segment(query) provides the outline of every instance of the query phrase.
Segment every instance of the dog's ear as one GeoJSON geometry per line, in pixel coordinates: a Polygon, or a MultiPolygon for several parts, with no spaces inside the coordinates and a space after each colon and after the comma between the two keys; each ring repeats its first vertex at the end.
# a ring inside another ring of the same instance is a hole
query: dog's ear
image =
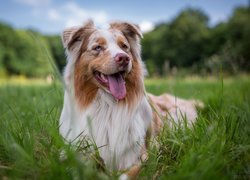
{"type": "Polygon", "coordinates": [[[140,54],[141,51],[140,40],[143,36],[141,31],[138,25],[133,24],[125,22],[113,22],[115,23],[111,23],[110,26],[111,29],[116,29],[122,32],[127,39],[130,45],[132,54],[134,55],[137,60],[141,59],[140,54]]]}
{"type": "Polygon", "coordinates": [[[73,34],[80,28],[78,27],[71,27],[73,28],[68,28],[64,30],[61,39],[62,37],[62,41],[64,48],[68,48],[67,47],[71,39],[73,34]]]}
{"type": "Polygon", "coordinates": [[[143,36],[141,31],[138,25],[125,22],[113,22],[115,23],[111,23],[110,26],[111,29],[117,29],[121,31],[126,37],[135,38],[136,38],[137,35],[140,38],[144,37],[143,36]]]}
{"type": "Polygon", "coordinates": [[[88,20],[82,27],[76,27],[68,28],[64,30],[62,36],[62,40],[64,48],[70,49],[76,42],[82,42],[85,38],[90,32],[93,32],[94,28],[94,24],[92,20],[88,20]]]}

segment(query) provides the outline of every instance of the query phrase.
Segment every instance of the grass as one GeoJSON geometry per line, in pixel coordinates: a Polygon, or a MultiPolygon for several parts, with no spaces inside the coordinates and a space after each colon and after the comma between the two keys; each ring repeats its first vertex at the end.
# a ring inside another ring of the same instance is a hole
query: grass
{"type": "MultiPolygon", "coordinates": [[[[156,139],[159,144],[159,148],[151,147],[149,151],[149,158],[147,162],[143,164],[143,168],[140,174],[141,179],[250,179],[250,81],[248,76],[241,77],[237,77],[224,79],[204,79],[198,78],[176,79],[152,79],[146,80],[146,85],[147,91],[157,94],[168,92],[186,98],[197,98],[205,102],[206,108],[199,112],[199,117],[193,128],[181,127],[176,126],[172,129],[165,127],[163,131],[156,139]]],[[[12,179],[117,179],[117,173],[112,173],[104,170],[88,151],[91,148],[85,148],[77,149],[84,155],[79,155],[73,145],[66,145],[58,132],[58,122],[63,100],[63,92],[62,87],[58,84],[46,84],[46,82],[41,81],[30,84],[25,82],[20,84],[14,81],[9,82],[0,80],[0,177],[12,179]],[[62,160],[61,156],[62,152],[67,155],[67,159],[62,160]]]]}

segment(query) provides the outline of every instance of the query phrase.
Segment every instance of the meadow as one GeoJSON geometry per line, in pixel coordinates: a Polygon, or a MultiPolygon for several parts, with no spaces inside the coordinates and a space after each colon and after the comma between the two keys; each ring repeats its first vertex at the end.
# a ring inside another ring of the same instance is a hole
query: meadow
{"type": "MultiPolygon", "coordinates": [[[[147,79],[145,82],[147,91],[156,94],[167,92],[182,97],[199,99],[204,102],[205,108],[199,111],[199,117],[192,128],[185,126],[165,127],[163,131],[156,139],[159,143],[159,147],[152,146],[149,151],[149,160],[143,164],[143,168],[138,178],[143,179],[250,179],[250,80],[249,76],[232,77],[207,78],[193,77],[185,78],[147,79]]],[[[70,144],[65,144],[58,131],[58,121],[63,101],[63,86],[58,82],[49,84],[44,81],[31,80],[27,81],[0,80],[0,179],[116,179],[120,172],[110,172],[102,166],[91,144],[83,147],[76,147],[70,144]],[[62,159],[62,151],[67,157],[62,159]]]]}

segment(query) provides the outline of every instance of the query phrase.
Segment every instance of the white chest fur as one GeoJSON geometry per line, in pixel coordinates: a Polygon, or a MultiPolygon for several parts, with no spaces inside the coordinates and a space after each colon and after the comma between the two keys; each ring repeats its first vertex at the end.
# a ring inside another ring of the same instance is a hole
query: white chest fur
{"type": "Polygon", "coordinates": [[[81,134],[92,139],[99,148],[99,152],[104,161],[106,166],[111,169],[124,169],[129,167],[139,160],[142,147],[144,144],[146,133],[152,118],[152,114],[151,109],[145,97],[144,97],[133,107],[129,109],[126,105],[118,104],[110,95],[103,91],[99,91],[95,100],[86,110],[80,111],[75,107],[75,100],[69,96],[69,94],[65,91],[64,105],[60,120],[60,132],[66,140],[71,141],[81,134]]]}

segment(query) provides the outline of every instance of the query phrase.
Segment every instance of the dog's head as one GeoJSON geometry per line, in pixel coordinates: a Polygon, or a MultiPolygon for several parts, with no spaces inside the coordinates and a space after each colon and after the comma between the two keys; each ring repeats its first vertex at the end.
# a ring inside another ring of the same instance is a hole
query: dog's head
{"type": "Polygon", "coordinates": [[[73,70],[75,95],[79,103],[84,106],[88,105],[94,98],[98,90],[99,89],[103,90],[112,95],[116,99],[121,101],[126,100],[131,101],[143,91],[143,69],[140,54],[140,39],[142,36],[140,29],[136,25],[124,22],[111,23],[109,29],[97,29],[91,20],[81,27],[67,29],[64,31],[62,36],[63,44],[66,50],[68,57],[68,64],[73,64],[73,70]]]}

